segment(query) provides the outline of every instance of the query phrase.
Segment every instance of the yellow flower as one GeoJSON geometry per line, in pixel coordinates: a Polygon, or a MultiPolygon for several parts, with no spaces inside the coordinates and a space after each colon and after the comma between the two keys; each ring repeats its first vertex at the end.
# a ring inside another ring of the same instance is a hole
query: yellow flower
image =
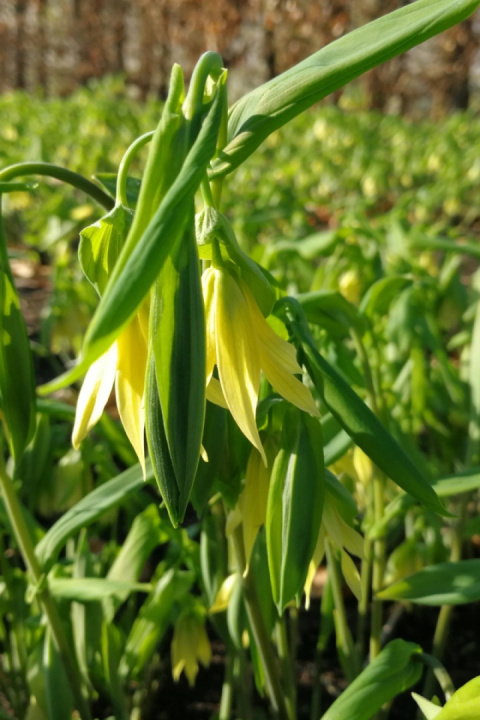
{"type": "Polygon", "coordinates": [[[325,495],[322,521],[313,557],[311,561],[305,585],[306,601],[306,607],[309,607],[311,589],[315,573],[325,553],[325,546],[326,542],[340,550],[342,573],[346,582],[356,597],[360,600],[362,593],[360,575],[350,555],[352,554],[360,558],[364,557],[362,536],[344,520],[327,493],[325,495]]]}
{"type": "Polygon", "coordinates": [[[266,456],[256,427],[255,415],[258,399],[261,370],[275,391],[297,407],[313,415],[320,415],[309,390],[295,375],[302,372],[297,360],[294,347],[277,335],[267,323],[246,284],[226,267],[212,267],[203,272],[202,280],[206,314],[207,355],[206,359],[207,379],[207,399],[222,405],[223,399],[240,429],[259,452],[266,465],[266,456]],[[216,364],[218,371],[220,387],[212,376],[216,364]]]}
{"type": "Polygon", "coordinates": [[[76,450],[83,439],[100,418],[115,383],[117,407],[123,426],[145,473],[144,428],[145,424],[144,391],[148,346],[148,308],[144,305],[140,311],[126,327],[113,345],[88,370],[79,395],[72,437],[72,444],[76,450]]]}
{"type": "Polygon", "coordinates": [[[205,628],[204,616],[196,609],[190,609],[180,615],[175,626],[171,649],[173,678],[177,682],[183,670],[187,676],[190,686],[194,685],[199,666],[199,661],[206,667],[210,665],[211,655],[211,649],[205,628]]]}
{"type": "Polygon", "coordinates": [[[261,526],[265,523],[270,479],[270,473],[262,462],[262,458],[257,450],[253,448],[250,454],[246,469],[245,484],[235,507],[227,516],[226,529],[227,536],[231,534],[241,522],[242,526],[243,538],[246,562],[245,574],[248,570],[251,555],[257,534],[261,526]]]}

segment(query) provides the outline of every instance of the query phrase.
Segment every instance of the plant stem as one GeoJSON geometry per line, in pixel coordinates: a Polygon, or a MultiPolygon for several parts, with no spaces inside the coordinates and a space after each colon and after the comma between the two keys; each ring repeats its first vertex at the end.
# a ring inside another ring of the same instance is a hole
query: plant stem
{"type": "Polygon", "coordinates": [[[296,690],[294,672],[294,666],[291,655],[289,650],[286,627],[284,616],[277,620],[275,631],[276,642],[279,655],[281,662],[286,693],[286,703],[288,715],[291,720],[295,720],[296,694],[296,690]]]}
{"type": "Polygon", "coordinates": [[[336,626],[338,635],[337,639],[345,662],[345,669],[348,681],[352,681],[358,675],[357,659],[352,637],[348,625],[342,591],[342,581],[337,558],[329,541],[325,540],[325,546],[329,579],[331,583],[335,607],[336,617],[336,626]]]}
{"type": "MultiPolygon", "coordinates": [[[[373,544],[372,587],[372,611],[370,641],[370,662],[377,656],[381,649],[381,634],[383,614],[383,602],[375,597],[376,593],[380,592],[383,586],[384,568],[385,564],[386,544],[385,539],[382,537],[375,540],[373,544]]],[[[385,480],[383,476],[375,472],[373,480],[373,492],[374,512],[375,522],[380,522],[384,513],[384,492],[385,480]]]]}
{"type": "Polygon", "coordinates": [[[54,641],[64,666],[79,713],[82,720],[91,720],[90,710],[87,702],[82,693],[80,674],[64,633],[60,617],[55,603],[49,591],[38,560],[35,554],[34,547],[11,479],[5,469],[3,460],[0,456],[0,485],[8,515],[21,553],[26,566],[37,589],[37,597],[42,605],[50,627],[54,641]]]}
{"type": "Polygon", "coordinates": [[[139,137],[130,145],[123,156],[118,169],[116,193],[116,201],[128,207],[129,205],[127,197],[127,188],[128,172],[132,161],[141,148],[149,142],[150,142],[154,134],[153,130],[139,137]]]}
{"type": "Polygon", "coordinates": [[[233,698],[234,674],[234,664],[237,660],[233,647],[228,647],[225,665],[225,678],[222,686],[221,699],[218,720],[229,720],[231,714],[233,698]]]}
{"type": "Polygon", "coordinates": [[[39,175],[46,176],[57,179],[78,189],[85,193],[109,211],[114,208],[114,201],[112,197],[101,189],[100,187],[80,174],[54,164],[43,162],[25,162],[12,165],[0,171],[0,182],[13,180],[14,178],[21,177],[28,175],[39,175]]]}
{"type": "Polygon", "coordinates": [[[356,644],[358,658],[363,658],[365,655],[365,646],[367,635],[367,630],[369,615],[369,607],[372,567],[373,545],[371,540],[366,536],[364,539],[364,556],[361,563],[361,583],[362,595],[358,605],[357,643],[356,644]]]}
{"type": "Polygon", "coordinates": [[[233,546],[238,570],[242,577],[245,603],[252,631],[263,667],[268,695],[275,713],[279,720],[290,720],[285,703],[284,690],[281,684],[276,660],[260,607],[257,591],[253,577],[249,571],[245,576],[246,563],[243,542],[242,529],[240,525],[232,534],[233,546]]]}

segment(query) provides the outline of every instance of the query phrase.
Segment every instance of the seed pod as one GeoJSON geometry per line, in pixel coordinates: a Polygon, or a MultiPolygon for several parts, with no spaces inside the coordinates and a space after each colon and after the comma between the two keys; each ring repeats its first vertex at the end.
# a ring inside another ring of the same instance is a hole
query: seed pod
{"type": "Polygon", "coordinates": [[[273,467],[268,499],[266,528],[269,569],[274,600],[280,613],[293,598],[302,592],[318,535],[322,516],[324,492],[323,442],[320,422],[302,413],[292,412],[286,419],[283,446],[278,454],[273,467]]]}

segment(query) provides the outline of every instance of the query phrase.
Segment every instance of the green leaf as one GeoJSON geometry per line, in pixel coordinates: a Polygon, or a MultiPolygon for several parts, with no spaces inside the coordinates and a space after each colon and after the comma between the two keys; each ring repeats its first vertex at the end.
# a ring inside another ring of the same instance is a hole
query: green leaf
{"type": "Polygon", "coordinates": [[[32,360],[27,332],[9,263],[1,209],[1,194],[0,196],[0,408],[6,428],[12,455],[17,462],[34,434],[36,413],[35,402],[35,381],[32,360]]]}
{"type": "Polygon", "coordinates": [[[456,562],[446,562],[429,566],[420,571],[409,576],[378,593],[378,597],[384,600],[405,600],[422,605],[433,606],[466,604],[480,600],[480,560],[475,559],[456,562]]]}
{"type": "Polygon", "coordinates": [[[418,656],[422,651],[420,646],[416,644],[397,639],[389,643],[380,653],[344,691],[323,716],[320,720],[370,720],[381,707],[387,702],[416,683],[421,677],[423,666],[418,656]]]}
{"type": "Polygon", "coordinates": [[[326,290],[310,292],[298,295],[296,299],[300,304],[308,321],[318,325],[327,330],[331,331],[334,335],[338,335],[339,331],[347,332],[353,328],[363,333],[365,322],[354,306],[350,303],[337,291],[326,290]]]}
{"type": "MultiPolygon", "coordinates": [[[[59,553],[70,537],[94,522],[105,513],[126,501],[132,492],[137,492],[145,483],[140,465],[136,465],[97,488],[82,499],[60,517],[36,546],[35,551],[39,561],[45,572],[49,570],[56,561],[59,553]]],[[[153,480],[153,473],[150,462],[147,460],[145,482],[153,480]]]]}
{"type": "Polygon", "coordinates": [[[480,677],[476,677],[457,690],[446,704],[441,710],[439,714],[435,716],[435,720],[477,720],[480,716],[480,677]]]}
{"type": "MultiPolygon", "coordinates": [[[[138,580],[148,558],[156,547],[165,539],[161,530],[162,522],[156,505],[151,504],[142,512],[136,516],[115,560],[112,565],[107,575],[107,580],[134,583],[138,580]]],[[[111,596],[103,604],[105,620],[112,621],[115,613],[121,603],[125,601],[130,591],[127,587],[123,593],[119,592],[111,596]]]]}
{"type": "MultiPolygon", "coordinates": [[[[114,199],[116,197],[117,183],[117,173],[96,173],[93,177],[101,183],[108,191],[114,199]]],[[[127,199],[130,206],[134,207],[137,203],[140,192],[141,182],[138,178],[128,177],[127,180],[127,199]]]]}
{"type": "Polygon", "coordinates": [[[290,416],[293,427],[290,434],[287,429],[282,448],[274,463],[269,489],[266,522],[268,562],[274,600],[280,614],[288,603],[297,595],[302,593],[310,563],[318,536],[323,511],[324,489],[323,441],[320,423],[315,419],[296,411],[290,416]]]}
{"type": "Polygon", "coordinates": [[[449,497],[478,489],[480,486],[480,468],[476,467],[456,474],[443,477],[434,481],[433,486],[435,491],[440,498],[449,497]]]}
{"type": "Polygon", "coordinates": [[[132,592],[143,592],[147,593],[151,591],[151,585],[148,583],[140,583],[125,581],[91,577],[83,578],[58,578],[54,577],[49,579],[48,587],[52,595],[55,597],[83,603],[99,601],[112,596],[117,597],[121,599],[132,592]]]}
{"type": "Polygon", "coordinates": [[[334,417],[355,442],[387,476],[424,505],[440,515],[449,515],[435,493],[432,487],[409,457],[386,429],[379,419],[336,371],[319,353],[312,338],[301,308],[292,298],[285,298],[277,303],[278,310],[286,314],[286,323],[301,349],[303,354],[302,360],[318,392],[334,417]]]}
{"type": "Polygon", "coordinates": [[[45,698],[47,714],[49,720],[64,720],[71,718],[74,706],[72,694],[70,688],[70,684],[65,672],[63,663],[53,641],[50,630],[47,625],[45,635],[43,657],[43,666],[45,678],[45,698]]]}
{"type": "Polygon", "coordinates": [[[468,17],[480,4],[479,0],[418,0],[353,31],[328,45],[302,62],[244,96],[231,109],[228,128],[228,143],[213,164],[212,176],[216,177],[227,174],[237,167],[273,132],[327,95],[346,84],[366,71],[419,44],[468,17]]]}
{"type": "Polygon", "coordinates": [[[360,306],[360,311],[371,318],[376,314],[382,314],[386,312],[391,301],[396,298],[399,292],[412,283],[412,279],[401,276],[391,276],[382,278],[371,285],[363,297],[360,306]]]}
{"type": "Polygon", "coordinates": [[[186,597],[194,580],[190,573],[184,573],[171,568],[162,575],[151,594],[142,606],[129,634],[119,668],[119,672],[122,677],[129,675],[135,677],[139,675],[158,646],[172,619],[174,603],[186,597]]]}
{"type": "Polygon", "coordinates": [[[180,244],[167,259],[155,284],[152,302],[152,340],[157,386],[167,443],[178,490],[177,503],[168,507],[174,526],[183,520],[195,477],[200,456],[205,412],[205,324],[203,298],[200,280],[198,257],[193,226],[193,206],[191,218],[180,244]]]}
{"type": "Polygon", "coordinates": [[[84,274],[100,295],[104,292],[110,275],[117,260],[126,238],[133,218],[133,211],[119,203],[106,215],[92,225],[80,231],[79,260],[84,274]]]}

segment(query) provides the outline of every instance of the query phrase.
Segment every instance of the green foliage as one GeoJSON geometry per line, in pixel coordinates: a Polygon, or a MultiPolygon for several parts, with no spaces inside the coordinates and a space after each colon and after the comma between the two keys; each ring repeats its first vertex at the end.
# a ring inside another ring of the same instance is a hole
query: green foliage
{"type": "MultiPolygon", "coordinates": [[[[477,162],[480,125],[469,113],[452,117],[442,127],[328,107],[307,114],[302,111],[351,78],[467,16],[478,1],[419,0],[339,40],[238,102],[227,116],[226,73],[216,52],[202,55],[186,94],[181,67],[174,66],[168,100],[143,107],[119,98],[116,81],[108,80],[65,101],[29,101],[21,94],[1,99],[0,164],[32,161],[0,172],[8,244],[1,238],[0,401],[5,434],[0,461],[1,693],[17,717],[83,717],[134,718],[149,714],[150,687],[171,670],[176,681],[183,670],[192,685],[201,664],[209,665],[213,636],[226,647],[225,678],[218,717],[255,717],[259,704],[252,683],[279,720],[296,719],[296,617],[311,600],[316,573],[326,554],[328,579],[322,599],[311,718],[368,720],[418,680],[427,659],[418,645],[398,639],[380,646],[384,600],[447,605],[479,600],[478,560],[460,560],[461,544],[475,532],[480,453],[478,360],[480,339],[477,162]],[[29,341],[15,283],[27,264],[38,270],[41,261],[52,267],[53,294],[29,341]],[[350,684],[329,709],[321,707],[319,679],[335,631],[338,660],[350,684]],[[36,403],[31,366],[36,365],[43,393],[75,382],[89,369],[75,412],[75,395],[36,403]],[[123,431],[107,400],[114,383],[123,431]],[[14,180],[24,174],[42,176],[37,188],[14,180]],[[83,428],[69,440],[75,413],[83,428]],[[344,595],[344,579],[358,601],[344,595]],[[150,456],[143,467],[145,433],[150,456]],[[358,612],[356,633],[348,619],[358,612]],[[44,180],[48,173],[65,188],[44,180]]],[[[438,711],[450,718],[460,699],[469,718],[469,687],[438,711]]],[[[435,706],[424,698],[419,704],[434,718],[435,706]]]]}

